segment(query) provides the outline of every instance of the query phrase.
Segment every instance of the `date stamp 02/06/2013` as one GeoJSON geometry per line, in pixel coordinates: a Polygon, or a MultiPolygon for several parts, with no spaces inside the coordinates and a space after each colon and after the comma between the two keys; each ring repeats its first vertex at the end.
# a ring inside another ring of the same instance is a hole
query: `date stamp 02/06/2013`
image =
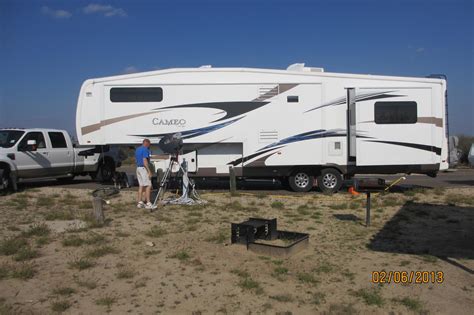
{"type": "Polygon", "coordinates": [[[443,271],[372,271],[372,275],[371,280],[372,283],[385,284],[395,283],[396,284],[424,284],[433,283],[442,284],[445,280],[443,271]]]}

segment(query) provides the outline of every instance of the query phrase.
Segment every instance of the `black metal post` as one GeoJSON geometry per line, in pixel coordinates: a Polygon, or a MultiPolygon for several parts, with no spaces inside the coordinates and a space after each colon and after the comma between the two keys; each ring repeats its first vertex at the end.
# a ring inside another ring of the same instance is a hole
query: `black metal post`
{"type": "Polygon", "coordinates": [[[370,217],[371,199],[371,193],[369,192],[366,193],[367,198],[366,203],[366,227],[369,227],[370,225],[370,217]]]}
{"type": "Polygon", "coordinates": [[[232,195],[236,194],[236,176],[235,171],[233,167],[234,166],[229,166],[229,172],[230,188],[230,192],[232,195]]]}

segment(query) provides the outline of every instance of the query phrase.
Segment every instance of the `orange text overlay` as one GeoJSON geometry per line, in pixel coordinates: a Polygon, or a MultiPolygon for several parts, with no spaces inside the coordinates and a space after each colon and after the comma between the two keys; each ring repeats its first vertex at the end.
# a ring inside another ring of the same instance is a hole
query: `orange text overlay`
{"type": "Polygon", "coordinates": [[[372,271],[372,283],[389,283],[412,284],[436,283],[440,284],[444,282],[444,272],[440,271],[372,271]]]}

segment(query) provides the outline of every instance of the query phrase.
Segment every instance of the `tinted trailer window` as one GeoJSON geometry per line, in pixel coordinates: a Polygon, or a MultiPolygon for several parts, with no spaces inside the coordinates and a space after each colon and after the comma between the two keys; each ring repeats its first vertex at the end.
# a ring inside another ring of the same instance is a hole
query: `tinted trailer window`
{"type": "Polygon", "coordinates": [[[413,101],[407,101],[405,102],[376,102],[374,106],[375,124],[413,124],[417,122],[417,103],[413,101]]]}
{"type": "Polygon", "coordinates": [[[156,87],[151,88],[112,88],[110,91],[110,98],[111,102],[161,102],[163,98],[163,93],[162,88],[156,87]]]}

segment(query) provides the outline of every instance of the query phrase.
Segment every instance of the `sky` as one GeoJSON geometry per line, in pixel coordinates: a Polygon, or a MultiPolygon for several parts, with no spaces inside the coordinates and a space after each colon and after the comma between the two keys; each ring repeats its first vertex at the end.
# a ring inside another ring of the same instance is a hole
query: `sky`
{"type": "Polygon", "coordinates": [[[450,133],[474,135],[474,61],[474,0],[439,0],[363,1],[336,0],[306,1],[257,0],[171,1],[78,1],[0,0],[0,127],[40,127],[65,129],[75,134],[75,114],[77,98],[81,84],[85,79],[126,73],[176,67],[196,67],[209,64],[215,67],[251,67],[284,69],[291,64],[303,61],[307,66],[322,67],[328,72],[413,76],[424,76],[434,73],[446,74],[448,79],[450,133]]]}

